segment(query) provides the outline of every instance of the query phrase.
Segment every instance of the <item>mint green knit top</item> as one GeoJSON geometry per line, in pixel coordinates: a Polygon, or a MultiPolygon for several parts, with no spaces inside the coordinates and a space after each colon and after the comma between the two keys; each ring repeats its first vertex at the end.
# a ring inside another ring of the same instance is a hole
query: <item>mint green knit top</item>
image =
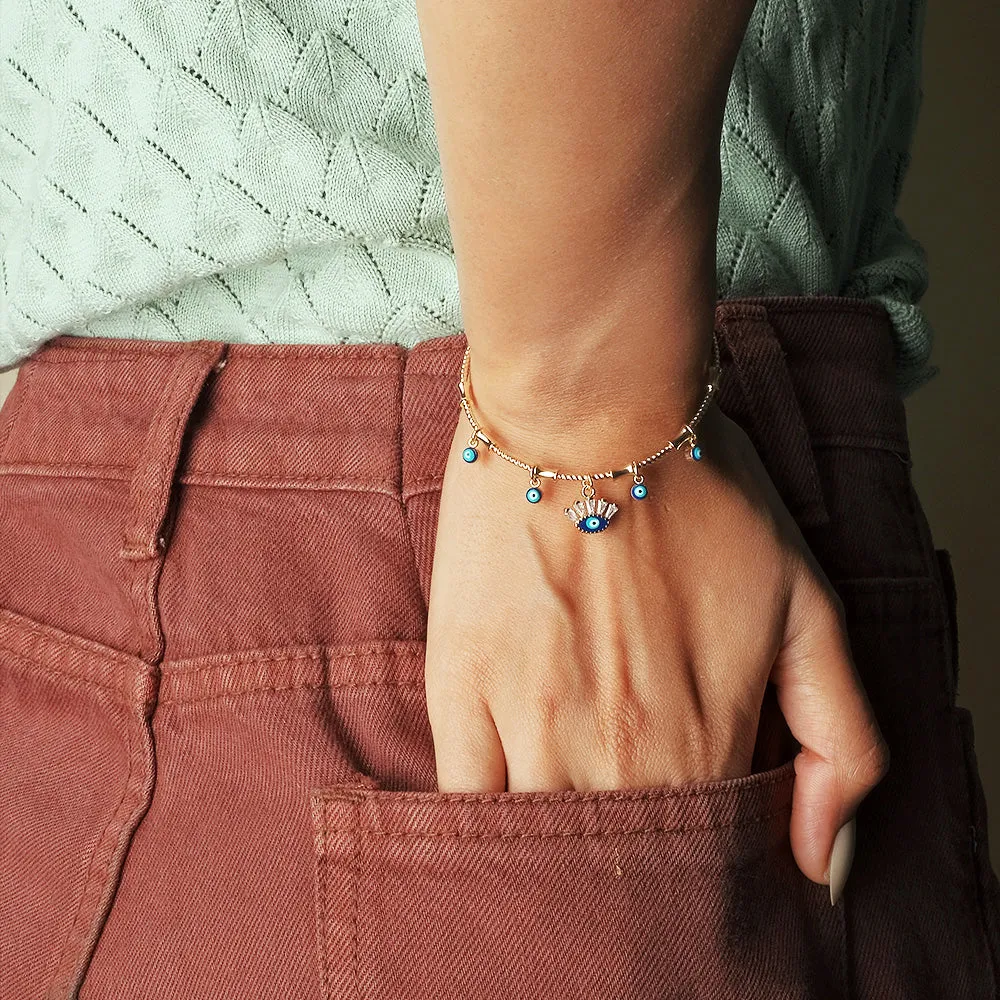
{"type": "MultiPolygon", "coordinates": [[[[0,368],[15,365],[55,333],[172,340],[213,339],[256,342],[391,342],[406,346],[463,329],[456,271],[414,0],[181,0],[151,4],[122,0],[5,0],[0,46],[0,368]]],[[[931,332],[917,303],[927,281],[924,255],[895,215],[919,103],[923,0],[758,0],[733,74],[721,143],[723,182],[717,245],[718,295],[835,294],[880,300],[889,309],[896,333],[900,387],[905,390],[925,379],[931,332]]]]}

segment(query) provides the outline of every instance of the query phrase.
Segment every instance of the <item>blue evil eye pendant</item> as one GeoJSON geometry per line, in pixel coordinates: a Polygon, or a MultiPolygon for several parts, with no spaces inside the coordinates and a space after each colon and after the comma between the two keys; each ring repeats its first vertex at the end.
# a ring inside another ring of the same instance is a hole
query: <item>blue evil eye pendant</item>
{"type": "Polygon", "coordinates": [[[529,482],[529,487],[525,495],[529,503],[536,504],[541,500],[543,495],[540,487],[540,480],[537,474],[537,468],[531,468],[531,474],[529,482]]]}
{"type": "Polygon", "coordinates": [[[565,508],[564,512],[575,524],[580,531],[588,534],[597,533],[606,529],[611,518],[618,509],[616,505],[603,498],[595,499],[595,491],[591,479],[587,477],[582,488],[583,499],[577,501],[570,507],[565,508]]]}
{"type": "Polygon", "coordinates": [[[704,455],[702,448],[698,442],[696,434],[689,426],[685,426],[685,430],[689,433],[685,442],[687,446],[687,457],[695,461],[701,461],[704,455]]]}
{"type": "Polygon", "coordinates": [[[630,467],[633,473],[633,484],[630,490],[630,494],[634,500],[644,500],[648,495],[648,489],[644,483],[644,477],[638,473],[638,463],[634,461],[630,467]]]}
{"type": "Polygon", "coordinates": [[[472,463],[476,461],[478,457],[478,450],[476,446],[477,442],[477,437],[474,433],[470,438],[468,445],[465,448],[462,453],[463,460],[467,463],[472,463]]]}

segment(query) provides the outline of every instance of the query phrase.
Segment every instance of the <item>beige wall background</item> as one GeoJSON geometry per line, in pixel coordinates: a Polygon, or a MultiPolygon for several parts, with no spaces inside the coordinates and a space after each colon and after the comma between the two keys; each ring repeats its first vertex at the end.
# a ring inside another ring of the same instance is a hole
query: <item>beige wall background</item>
{"type": "Polygon", "coordinates": [[[901,209],[903,220],[924,245],[930,260],[931,286],[923,302],[936,332],[934,361],[942,372],[910,398],[907,406],[914,459],[914,478],[938,545],[951,550],[959,592],[960,671],[959,701],[974,712],[978,756],[990,810],[991,853],[995,870],[1000,870],[1000,721],[1000,608],[996,597],[1000,591],[1000,425],[996,419],[1000,402],[1000,309],[998,230],[1000,223],[1000,144],[997,140],[1000,75],[994,42],[1000,30],[1000,5],[963,0],[929,1],[924,52],[924,103],[901,209]]]}
{"type": "Polygon", "coordinates": [[[16,372],[7,372],[5,373],[0,373],[0,404],[1,404],[12,386],[16,376],[16,372]]]}
{"type": "MultiPolygon", "coordinates": [[[[995,868],[1000,869],[1000,656],[1000,610],[997,600],[1000,565],[1000,354],[1000,290],[998,236],[1000,229],[1000,142],[996,139],[1000,120],[1000,80],[995,39],[1000,36],[1000,5],[963,0],[930,1],[924,49],[924,104],[900,214],[929,253],[932,279],[924,304],[937,333],[934,359],[942,373],[908,400],[915,480],[938,544],[951,550],[958,582],[961,650],[960,701],[974,711],[980,768],[991,809],[992,854],[995,868]]],[[[13,374],[0,375],[0,401],[13,381],[13,374]]]]}

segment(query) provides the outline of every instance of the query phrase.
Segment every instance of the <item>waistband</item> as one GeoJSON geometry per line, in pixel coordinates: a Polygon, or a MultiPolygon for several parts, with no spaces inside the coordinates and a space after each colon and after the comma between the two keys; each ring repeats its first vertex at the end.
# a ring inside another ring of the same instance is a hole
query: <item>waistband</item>
{"type": "MultiPolygon", "coordinates": [[[[137,527],[132,540],[141,547],[151,543],[150,526],[160,515],[171,475],[187,484],[268,489],[357,489],[387,493],[402,498],[440,487],[445,455],[459,414],[457,381],[466,336],[457,334],[425,340],[412,348],[383,343],[338,345],[247,345],[208,340],[181,343],[59,336],[26,361],[0,417],[0,473],[128,480],[136,493],[153,497],[145,532],[137,527]]],[[[905,417],[895,385],[891,323],[881,305],[838,297],[776,297],[726,300],[715,311],[724,364],[719,403],[749,425],[771,471],[805,520],[822,520],[821,501],[802,448],[843,445],[886,448],[908,457],[905,417]]]]}

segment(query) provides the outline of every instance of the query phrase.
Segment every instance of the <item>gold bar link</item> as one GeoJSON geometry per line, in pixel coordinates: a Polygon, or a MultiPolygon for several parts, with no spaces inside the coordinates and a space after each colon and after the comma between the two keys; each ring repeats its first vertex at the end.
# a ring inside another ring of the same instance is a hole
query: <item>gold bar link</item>
{"type": "Polygon", "coordinates": [[[537,478],[583,481],[583,496],[594,495],[593,479],[617,478],[625,475],[639,476],[638,469],[656,460],[671,450],[678,451],[686,445],[694,446],[697,440],[694,426],[698,423],[717,390],[721,373],[720,350],[717,336],[713,333],[712,356],[706,372],[707,378],[706,390],[698,407],[688,423],[684,424],[679,435],[658,450],[642,460],[634,460],[623,468],[588,474],[563,473],[555,470],[541,470],[509,454],[496,444],[481,429],[473,413],[467,390],[470,362],[471,345],[466,347],[462,361],[459,388],[461,406],[474,431],[473,436],[506,461],[528,471],[537,478]]]}

